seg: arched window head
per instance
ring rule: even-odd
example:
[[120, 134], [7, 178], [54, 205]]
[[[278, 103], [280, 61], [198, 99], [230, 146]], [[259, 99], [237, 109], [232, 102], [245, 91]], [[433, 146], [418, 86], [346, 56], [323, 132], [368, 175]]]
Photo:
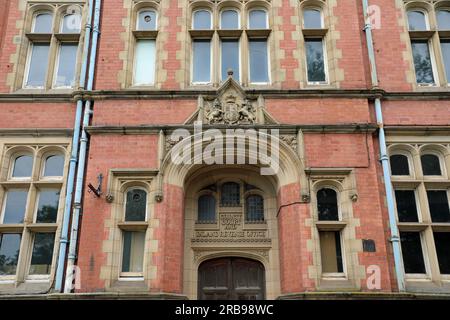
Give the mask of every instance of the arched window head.
[[410, 175], [409, 168], [408, 160], [407, 156], [399, 154], [394, 155], [390, 156], [390, 160], [391, 174], [393, 175], [402, 176], [406, 176]]
[[198, 10], [193, 13], [193, 23], [192, 28], [198, 30], [202, 30], [211, 29], [212, 27], [211, 15], [210, 11], [203, 9], [202, 10]]
[[136, 28], [141, 31], [156, 30], [157, 26], [157, 15], [155, 11], [153, 10], [145, 9], [138, 12], [137, 24]]
[[32, 32], [37, 33], [51, 33], [52, 31], [52, 25], [53, 17], [51, 13], [47, 12], [43, 12], [41, 13], [37, 13], [34, 18]]
[[303, 28], [308, 29], [319, 29], [323, 28], [321, 11], [318, 9], [314, 9], [308, 8], [303, 11]]
[[421, 160], [423, 175], [442, 175], [441, 170], [439, 157], [433, 154], [425, 154], [421, 156]]
[[126, 199], [125, 217], [125, 221], [145, 221], [146, 217], [146, 213], [147, 195], [146, 191], [139, 189], [132, 189], [127, 192]]
[[268, 27], [268, 18], [266, 10], [262, 9], [254, 9], [256, 10], [251, 10], [249, 13], [249, 19], [248, 28], [251, 29], [267, 29]]
[[33, 157], [30, 155], [21, 155], [17, 157], [16, 156], [14, 163], [12, 174], [13, 179], [14, 178], [22, 178], [31, 177], [32, 170], [33, 164]]
[[450, 9], [442, 9], [437, 11], [437, 15], [438, 29], [441, 30], [450, 30]]
[[317, 202], [318, 216], [319, 220], [324, 221], [338, 221], [339, 219], [338, 207], [337, 198], [337, 194], [335, 190], [328, 188], [321, 188], [317, 193]]
[[45, 177], [61, 177], [63, 176], [64, 166], [64, 160], [65, 160], [63, 155], [50, 155], [45, 159], [43, 175]]
[[246, 202], [245, 213], [246, 221], [251, 221], [255, 222], [258, 221], [264, 221], [264, 201], [262, 196], [258, 195], [251, 195], [246, 198]]
[[222, 185], [221, 198], [221, 205], [224, 206], [239, 206], [240, 204], [240, 187], [238, 183], [231, 182], [227, 182]]
[[416, 31], [427, 30], [426, 16], [424, 12], [417, 10], [411, 10], [407, 12], [408, 19], [408, 23], [410, 32], [411, 31]]
[[62, 20], [60, 30], [61, 33], [79, 33], [81, 29], [81, 15], [78, 13], [71, 13], [65, 15]]
[[198, 221], [203, 222], [215, 222], [216, 220], [216, 199], [211, 195], [203, 195], [198, 198]]
[[239, 14], [236, 10], [228, 9], [227, 10], [223, 10], [221, 13], [221, 29], [239, 29]]

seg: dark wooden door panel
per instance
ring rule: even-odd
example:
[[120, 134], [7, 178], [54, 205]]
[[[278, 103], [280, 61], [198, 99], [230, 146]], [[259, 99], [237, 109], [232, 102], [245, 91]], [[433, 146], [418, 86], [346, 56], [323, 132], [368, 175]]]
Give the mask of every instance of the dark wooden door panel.
[[239, 258], [222, 258], [207, 261], [201, 264], [199, 268], [198, 281], [198, 298], [208, 300], [226, 299], [239, 300], [260, 300], [265, 298], [265, 272], [262, 264], [254, 260]]

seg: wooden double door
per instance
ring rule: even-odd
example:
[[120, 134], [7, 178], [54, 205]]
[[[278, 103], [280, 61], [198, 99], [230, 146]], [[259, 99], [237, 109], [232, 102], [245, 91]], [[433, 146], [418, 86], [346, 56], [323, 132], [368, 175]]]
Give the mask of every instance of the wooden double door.
[[203, 300], [260, 300], [265, 299], [265, 273], [264, 266], [259, 262], [254, 260], [241, 258], [230, 257], [228, 258], [221, 258], [205, 261], [199, 266], [198, 275], [198, 299]]

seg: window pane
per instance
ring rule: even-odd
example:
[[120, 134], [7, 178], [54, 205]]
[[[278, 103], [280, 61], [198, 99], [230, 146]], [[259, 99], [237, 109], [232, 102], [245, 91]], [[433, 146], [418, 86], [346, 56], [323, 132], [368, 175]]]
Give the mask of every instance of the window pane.
[[19, 254], [20, 249], [21, 235], [19, 234], [0, 234], [0, 275], [15, 275], [16, 271]]
[[43, 190], [39, 192], [39, 199], [36, 220], [37, 223], [55, 223], [56, 221], [60, 194], [60, 190], [59, 189], [55, 190]]
[[32, 45], [31, 56], [29, 64], [28, 78], [27, 79], [26, 85], [32, 87], [43, 87], [45, 83], [45, 79], [48, 65], [49, 43], [36, 43]]
[[145, 221], [146, 217], [146, 211], [147, 195], [146, 191], [139, 189], [135, 189], [127, 192], [126, 207], [125, 217], [125, 221]]
[[418, 222], [418, 215], [417, 210], [414, 190], [395, 190], [395, 194], [397, 209], [398, 218], [400, 222]]
[[64, 16], [62, 23], [60, 32], [63, 33], [79, 33], [81, 29], [81, 16], [78, 14], [69, 14]]
[[198, 221], [204, 222], [209, 221], [214, 222], [216, 219], [216, 202], [215, 198], [211, 195], [204, 195], [199, 197], [198, 202]]
[[6, 202], [3, 219], [3, 224], [10, 224], [23, 223], [24, 216], [26, 207], [28, 192], [27, 190], [9, 190], [6, 195]]
[[322, 39], [306, 39], [305, 41], [307, 60], [308, 82], [326, 82], [324, 59], [323, 44]]
[[420, 30], [426, 30], [427, 28], [426, 24], [425, 15], [423, 12], [417, 11], [409, 11], [407, 15], [408, 15], [409, 30], [411, 31]]
[[450, 30], [450, 11], [448, 10], [439, 10], [438, 12], [437, 10], [438, 29], [441, 30]]
[[17, 178], [26, 177], [30, 177], [32, 172], [33, 162], [33, 157], [28, 155], [24, 155], [16, 158], [14, 164], [13, 172], [12, 173], [12, 177]]
[[246, 202], [246, 221], [264, 221], [264, 201], [262, 197], [258, 195], [251, 195], [247, 197]]
[[409, 171], [409, 167], [408, 160], [407, 156], [403, 155], [392, 155], [391, 157], [390, 155], [390, 160], [391, 174], [394, 175], [404, 175], [408, 176], [410, 174]]
[[226, 80], [228, 76], [227, 73], [228, 69], [233, 70], [233, 78], [239, 82], [240, 77], [239, 70], [239, 40], [222, 40], [221, 45], [221, 49], [222, 71], [222, 80]]
[[303, 19], [303, 25], [305, 29], [309, 28], [310, 29], [318, 29], [322, 28], [322, 24], [321, 13], [319, 10], [312, 9], [308, 9], [304, 11]]
[[239, 16], [237, 11], [233, 10], [223, 10], [221, 14], [221, 28], [224, 29], [238, 29], [239, 27]]
[[340, 232], [338, 231], [329, 231], [323, 232], [319, 232], [321, 253], [322, 269], [322, 273], [339, 273], [343, 272], [342, 254]]
[[251, 10], [249, 14], [249, 29], [266, 29], [268, 28], [267, 23], [267, 14], [265, 10]]
[[211, 53], [210, 40], [193, 40], [193, 82], [197, 82], [206, 83], [210, 82], [211, 66]]
[[319, 220], [328, 221], [338, 221], [339, 219], [338, 211], [337, 196], [336, 192], [332, 189], [325, 188], [317, 191], [317, 198], [318, 214]]
[[428, 41], [424, 40], [416, 40], [412, 42], [412, 49], [415, 68], [416, 78], [416, 82], [420, 84], [434, 84], [434, 78], [431, 60], [429, 48]]
[[147, 10], [139, 12], [137, 26], [137, 30], [156, 30], [156, 18], [157, 20], [156, 12], [152, 10]]
[[254, 83], [266, 83], [269, 81], [268, 70], [268, 63], [267, 40], [265, 39], [255, 39], [249, 41], [250, 71], [250, 81]]
[[58, 155], [53, 155], [46, 158], [43, 176], [46, 177], [58, 177], [63, 176], [64, 166], [64, 156]]
[[441, 173], [439, 157], [435, 155], [429, 154], [425, 155], [421, 155], [421, 161], [423, 173], [425, 175], [441, 175]]
[[431, 217], [433, 222], [450, 222], [450, 211], [447, 194], [447, 190], [427, 190], [427, 195], [428, 201]]
[[443, 56], [444, 63], [446, 76], [447, 78], [447, 83], [450, 83], [450, 39], [442, 39], [441, 42], [441, 49]]
[[46, 275], [50, 274], [51, 267], [53, 254], [55, 234], [53, 233], [36, 233], [34, 238], [34, 242], [29, 275]]
[[221, 201], [222, 206], [239, 206], [240, 202], [240, 188], [239, 184], [231, 182], [227, 182], [222, 185], [221, 200]]
[[420, 236], [420, 233], [416, 232], [400, 232], [401, 244], [404, 268], [406, 273], [426, 273], [425, 267], [422, 248]]
[[38, 33], [51, 33], [52, 31], [52, 15], [48, 13], [43, 13], [41, 14], [37, 14], [35, 17], [33, 32]]
[[211, 29], [211, 13], [208, 11], [204, 10], [200, 10], [195, 12], [194, 11], [193, 20], [193, 29], [201, 29], [199, 30], [206, 29]]
[[57, 74], [55, 84], [56, 87], [70, 87], [74, 86], [76, 62], [77, 54], [78, 44], [74, 43], [64, 43], [60, 45]]
[[434, 232], [434, 238], [436, 250], [438, 258], [439, 266], [441, 274], [450, 274], [450, 233], [442, 232]]
[[133, 232], [126, 231], [124, 234], [123, 252], [122, 265], [122, 272], [142, 272], [143, 270], [144, 247], [145, 243], [145, 232]]
[[136, 43], [135, 64], [134, 77], [134, 84], [137, 85], [150, 84], [154, 84], [155, 72], [155, 40], [138, 40]]

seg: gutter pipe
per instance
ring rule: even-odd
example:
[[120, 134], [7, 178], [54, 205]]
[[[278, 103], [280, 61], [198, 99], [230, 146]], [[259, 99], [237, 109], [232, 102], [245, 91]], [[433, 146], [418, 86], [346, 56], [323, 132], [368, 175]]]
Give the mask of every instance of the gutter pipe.
[[[55, 277], [55, 291], [61, 292], [64, 273], [65, 259], [68, 240], [68, 235], [73, 194], [78, 152], [81, 122], [83, 106], [83, 101], [80, 96], [77, 101], [73, 135], [72, 142], [72, 146], [67, 183], [66, 196], [61, 234], [56, 274]], [[94, 0], [89, 0], [88, 7], [88, 14], [86, 22], [84, 44], [82, 58], [82, 63], [79, 84], [79, 89], [84, 90], [85, 88], [88, 63], [89, 51], [91, 36], [91, 31], [92, 27], [91, 23], [94, 5], [93, 4]]]
[[[393, 248], [394, 262], [398, 288], [400, 292], [405, 292], [404, 270], [401, 252], [400, 238], [397, 223], [395, 211], [392, 185], [389, 164], [389, 158], [387, 154], [387, 150], [384, 126], [383, 122], [381, 98], [375, 98], [375, 108], [377, 124], [379, 129], [380, 160], [382, 165], [385, 188], [391, 236], [390, 242], [391, 241]], [[364, 29], [366, 36], [371, 75], [372, 88], [378, 87], [378, 81], [375, 57], [375, 53], [373, 45], [372, 28], [368, 11], [369, 7], [368, 0], [362, 0], [363, 10], [365, 25]]]

